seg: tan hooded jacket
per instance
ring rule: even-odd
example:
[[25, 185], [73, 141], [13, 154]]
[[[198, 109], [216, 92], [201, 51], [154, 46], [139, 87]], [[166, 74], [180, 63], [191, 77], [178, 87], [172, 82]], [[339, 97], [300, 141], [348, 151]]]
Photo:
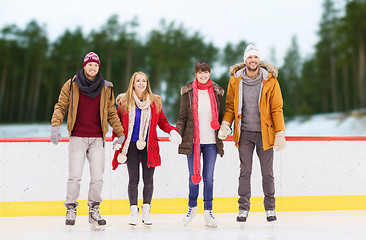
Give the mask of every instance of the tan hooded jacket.
[[[285, 130], [283, 111], [283, 99], [278, 81], [274, 75], [277, 75], [277, 70], [263, 77], [262, 88], [259, 101], [259, 107], [261, 123], [261, 130], [263, 142], [263, 149], [266, 150], [274, 146], [275, 133]], [[228, 85], [226, 101], [226, 108], [223, 120], [229, 123], [230, 127], [234, 120], [234, 123], [233, 139], [237, 148], [239, 146], [239, 142], [241, 130], [242, 106], [242, 81], [241, 72], [245, 65], [242, 63], [234, 65], [230, 69], [230, 73], [231, 77]]]
[[[67, 128], [70, 136], [75, 124], [76, 120], [80, 92], [74, 76], [73, 78], [68, 80], [63, 86], [60, 93], [58, 101], [55, 105], [53, 115], [51, 120], [52, 126], [60, 126], [63, 121], [65, 115], [68, 110], [67, 124]], [[115, 132], [118, 137], [123, 136], [123, 129], [120, 121], [117, 115], [117, 111], [114, 103], [115, 103], [113, 91], [113, 85], [111, 82], [105, 81], [105, 86], [101, 92], [100, 101], [100, 116], [101, 126], [103, 134], [103, 139], [104, 139], [109, 129], [108, 127], [108, 123], [111, 125]]]

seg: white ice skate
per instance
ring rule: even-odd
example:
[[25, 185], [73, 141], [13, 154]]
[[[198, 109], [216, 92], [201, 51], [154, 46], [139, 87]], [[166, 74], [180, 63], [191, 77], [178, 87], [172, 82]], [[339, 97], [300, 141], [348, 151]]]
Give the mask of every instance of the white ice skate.
[[129, 225], [134, 226], [138, 225], [137, 224], [138, 219], [139, 215], [139, 213], [137, 205], [131, 205], [130, 209], [131, 211], [129, 223]]
[[185, 227], [195, 216], [197, 212], [197, 207], [189, 207], [187, 212], [183, 218], [183, 221]]
[[214, 228], [218, 227], [217, 226], [217, 221], [213, 215], [212, 210], [204, 210], [204, 218], [207, 226]]
[[152, 220], [150, 216], [150, 208], [151, 210], [150, 204], [143, 204], [142, 209], [142, 221], [145, 225], [149, 226], [152, 225]]
[[89, 209], [89, 222], [91, 225], [91, 230], [97, 231], [101, 231], [105, 230], [106, 221], [102, 218], [99, 212], [99, 205], [98, 203], [94, 203]]

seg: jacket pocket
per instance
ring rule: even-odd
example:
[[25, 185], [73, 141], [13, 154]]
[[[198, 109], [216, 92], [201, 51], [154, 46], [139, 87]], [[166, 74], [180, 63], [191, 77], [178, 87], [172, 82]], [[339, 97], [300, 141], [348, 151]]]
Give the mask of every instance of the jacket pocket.
[[270, 123], [266, 123], [267, 128], [267, 132], [268, 136], [267, 135], [268, 141], [271, 146], [274, 145], [274, 140], [275, 132], [274, 127], [272, 122], [272, 124]]

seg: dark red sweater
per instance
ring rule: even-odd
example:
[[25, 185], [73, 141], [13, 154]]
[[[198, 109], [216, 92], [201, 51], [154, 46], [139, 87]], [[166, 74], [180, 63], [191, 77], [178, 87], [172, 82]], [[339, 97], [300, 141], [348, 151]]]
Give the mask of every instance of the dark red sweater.
[[94, 98], [92, 98], [84, 94], [80, 90], [80, 94], [78, 106], [76, 121], [71, 135], [78, 137], [103, 137], [101, 126], [100, 117], [100, 95]]

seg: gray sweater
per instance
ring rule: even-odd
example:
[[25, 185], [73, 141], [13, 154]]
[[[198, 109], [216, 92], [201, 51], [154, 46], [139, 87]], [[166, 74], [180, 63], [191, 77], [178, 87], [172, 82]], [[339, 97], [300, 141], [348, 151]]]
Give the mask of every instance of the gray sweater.
[[244, 70], [242, 75], [243, 93], [242, 117], [241, 129], [245, 131], [257, 131], [255, 132], [261, 131], [261, 125], [259, 107], [259, 101], [260, 93], [262, 86], [263, 72], [262, 68], [259, 68], [259, 73], [255, 78], [250, 78], [246, 76], [246, 69]]

